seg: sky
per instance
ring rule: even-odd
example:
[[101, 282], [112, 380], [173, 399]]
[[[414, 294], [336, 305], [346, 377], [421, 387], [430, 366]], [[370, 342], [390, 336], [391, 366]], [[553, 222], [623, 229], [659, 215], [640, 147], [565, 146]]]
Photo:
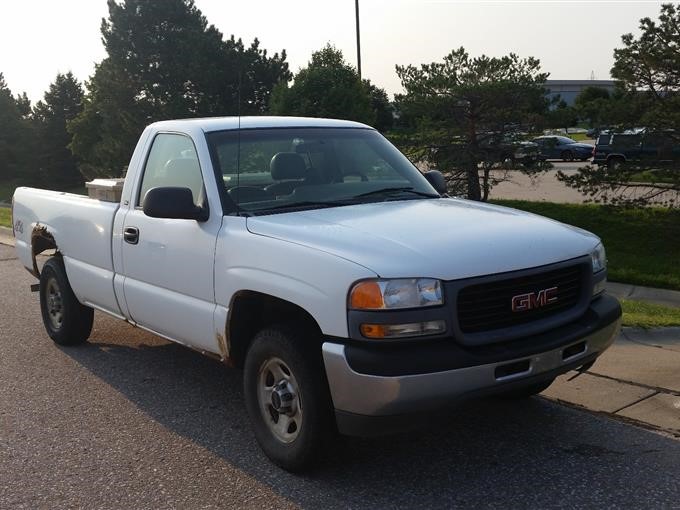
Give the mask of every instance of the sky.
[[[402, 91], [394, 65], [422, 64], [440, 60], [453, 49], [464, 46], [471, 55], [501, 56], [513, 51], [522, 57], [535, 56], [552, 79], [589, 79], [592, 72], [596, 79], [608, 79], [613, 60], [613, 49], [620, 46], [620, 36], [627, 32], [638, 33], [639, 18], [658, 16], [660, 1], [592, 1], [570, 0], [555, 1], [371, 0], [360, 0], [362, 75], [392, 94]], [[93, 73], [95, 63], [106, 57], [100, 34], [101, 19], [108, 14], [106, 0], [0, 0], [0, 70], [13, 93], [26, 92], [32, 101], [40, 100], [57, 73], [72, 71], [78, 79], [85, 80]], [[348, 62], [356, 65], [355, 13], [353, 0], [195, 0], [197, 7], [227, 38], [231, 33], [249, 43], [255, 36], [270, 53], [286, 48], [292, 71], [305, 66], [313, 52], [329, 42], [342, 50]]]

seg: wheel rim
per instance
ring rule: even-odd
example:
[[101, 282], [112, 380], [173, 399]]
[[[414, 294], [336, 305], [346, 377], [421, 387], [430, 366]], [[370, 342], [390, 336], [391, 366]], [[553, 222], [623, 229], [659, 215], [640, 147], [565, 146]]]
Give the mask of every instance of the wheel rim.
[[263, 363], [258, 374], [258, 402], [263, 419], [271, 433], [280, 441], [284, 443], [292, 443], [297, 437], [301, 429], [303, 412], [297, 380], [287, 364], [278, 358], [270, 358]]
[[57, 330], [62, 327], [64, 316], [63, 303], [61, 291], [58, 283], [54, 277], [48, 279], [46, 287], [46, 301], [49, 320], [53, 328]]

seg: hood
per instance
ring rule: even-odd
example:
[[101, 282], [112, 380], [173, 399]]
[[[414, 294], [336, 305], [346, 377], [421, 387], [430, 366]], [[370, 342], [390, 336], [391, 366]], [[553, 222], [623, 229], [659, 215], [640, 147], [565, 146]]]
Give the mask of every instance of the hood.
[[382, 277], [428, 277], [450, 280], [530, 268], [586, 255], [597, 245], [599, 239], [586, 231], [518, 210], [459, 199], [427, 199], [373, 203], [253, 217], [247, 218], [247, 228], [252, 233], [299, 244], [335, 255], [362, 265]]

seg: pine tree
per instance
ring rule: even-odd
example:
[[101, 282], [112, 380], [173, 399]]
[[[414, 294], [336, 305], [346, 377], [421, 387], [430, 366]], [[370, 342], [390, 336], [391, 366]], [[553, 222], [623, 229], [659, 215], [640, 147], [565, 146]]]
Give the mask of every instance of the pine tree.
[[277, 115], [293, 115], [315, 117], [325, 117], [352, 120], [372, 125], [376, 119], [376, 113], [372, 108], [369, 90], [359, 77], [355, 69], [346, 62], [341, 51], [330, 45], [314, 53], [307, 67], [300, 70], [295, 76], [293, 85], [289, 87], [284, 82], [275, 90], [272, 99], [272, 112]]
[[72, 150], [83, 162], [80, 170], [89, 177], [101, 175], [119, 176], [128, 162], [137, 140], [145, 125], [158, 120], [191, 117], [261, 113], [266, 111], [271, 91], [277, 82], [290, 80], [285, 52], [269, 57], [256, 40], [247, 49], [240, 39], [231, 38], [225, 41], [219, 31], [207, 21], [191, 0], [127, 0], [120, 2], [108, 0], [109, 17], [102, 22], [101, 32], [108, 56], [98, 65], [88, 84], [83, 111], [71, 124], [69, 129], [73, 135]]
[[33, 141], [28, 119], [24, 118], [25, 105], [28, 100], [25, 95], [15, 98], [12, 94], [5, 81], [2, 73], [0, 73], [0, 180], [4, 181], [23, 178], [25, 183], [30, 183], [32, 165]]
[[82, 183], [82, 177], [78, 170], [76, 160], [68, 147], [71, 141], [71, 136], [67, 130], [67, 124], [79, 115], [82, 109], [83, 90], [81, 85], [71, 72], [64, 74], [58, 74], [54, 82], [49, 86], [49, 90], [45, 93], [44, 100], [37, 103], [33, 111], [33, 117], [39, 142], [38, 163], [41, 180], [48, 186], [59, 188], [75, 186]]

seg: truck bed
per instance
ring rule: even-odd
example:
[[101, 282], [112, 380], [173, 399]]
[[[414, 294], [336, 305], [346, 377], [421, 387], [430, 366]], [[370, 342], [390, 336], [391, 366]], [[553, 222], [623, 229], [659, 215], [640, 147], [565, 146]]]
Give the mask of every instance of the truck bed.
[[106, 202], [79, 195], [33, 188], [21, 187], [15, 191], [13, 201], [13, 221], [17, 252], [22, 263], [29, 271], [34, 272], [34, 257], [37, 251], [33, 246], [37, 239], [46, 233], [53, 238], [57, 250], [62, 254], [70, 283], [79, 301], [85, 304], [111, 312], [117, 315], [121, 314], [115, 295], [113, 286], [114, 270], [112, 254], [112, 238], [114, 217], [119, 207], [118, 203]]

